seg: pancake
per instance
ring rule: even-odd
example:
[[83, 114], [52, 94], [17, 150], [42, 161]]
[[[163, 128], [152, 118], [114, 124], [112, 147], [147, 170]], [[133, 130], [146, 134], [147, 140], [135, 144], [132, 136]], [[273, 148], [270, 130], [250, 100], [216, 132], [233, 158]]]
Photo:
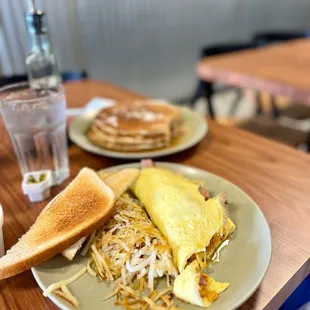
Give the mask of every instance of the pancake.
[[145, 144], [152, 144], [160, 142], [166, 143], [170, 142], [169, 141], [166, 136], [157, 136], [153, 138], [154, 137], [148, 136], [145, 137], [141, 136], [128, 136], [130, 135], [125, 136], [125, 135], [121, 136], [110, 134], [108, 134], [103, 131], [98, 130], [98, 128], [92, 128], [92, 129], [90, 134], [96, 135], [98, 139], [101, 139], [107, 142], [113, 143], [124, 144], [134, 144], [134, 145], [142, 143]]
[[87, 133], [88, 139], [99, 147], [106, 148], [113, 150], [130, 151], [148, 150], [152, 149], [165, 147], [170, 145], [172, 138], [180, 135], [181, 113], [179, 109], [169, 104], [154, 100], [139, 100], [131, 102], [119, 102], [114, 106], [101, 110], [94, 119]]
[[98, 119], [95, 119], [91, 125], [91, 129], [95, 131], [98, 130], [108, 135], [112, 135], [116, 137], [135, 137], [143, 139], [146, 138], [152, 138], [167, 137], [166, 133], [160, 133], [148, 131], [134, 132], [130, 132], [122, 131], [116, 128], [112, 127], [108, 124], [105, 123]]
[[139, 142], [134, 141], [131, 143], [127, 141], [125, 144], [124, 142], [120, 143], [116, 140], [114, 141], [110, 141], [103, 139], [101, 134], [97, 134], [92, 131], [88, 131], [88, 138], [95, 144], [100, 147], [119, 151], [137, 151], [153, 149], [157, 148], [161, 148], [170, 145], [165, 141], [156, 141], [148, 142], [148, 143], [141, 141], [137, 141]]

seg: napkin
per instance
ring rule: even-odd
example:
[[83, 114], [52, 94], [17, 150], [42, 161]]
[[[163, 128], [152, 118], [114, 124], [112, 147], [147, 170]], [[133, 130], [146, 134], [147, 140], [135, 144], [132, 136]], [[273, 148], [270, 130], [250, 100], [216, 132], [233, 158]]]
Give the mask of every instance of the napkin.
[[114, 105], [115, 104], [115, 100], [109, 98], [95, 97], [94, 97], [82, 108], [68, 108], [66, 111], [66, 116], [75, 116], [82, 115], [82, 114], [90, 112], [95, 111], [109, 107]]

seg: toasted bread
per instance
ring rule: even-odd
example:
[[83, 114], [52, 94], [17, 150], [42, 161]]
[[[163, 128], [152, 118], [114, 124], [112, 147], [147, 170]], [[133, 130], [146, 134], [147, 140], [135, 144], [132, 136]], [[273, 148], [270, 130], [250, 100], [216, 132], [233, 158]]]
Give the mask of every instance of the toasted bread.
[[126, 192], [138, 177], [140, 172], [139, 169], [133, 168], [128, 168], [121, 170], [109, 176], [108, 176], [104, 179], [104, 183], [112, 189], [115, 195], [115, 198], [119, 198], [122, 194]]
[[[115, 172], [109, 172], [99, 171], [98, 174], [103, 181], [104, 179], [104, 183], [112, 189], [115, 195], [115, 198], [119, 198], [123, 193], [127, 191], [139, 175], [139, 170], [134, 168], [128, 168]], [[62, 255], [66, 257], [68, 260], [72, 260], [75, 256], [78, 251], [82, 246], [86, 238], [83, 237], [67, 249], [62, 251]]]
[[23, 235], [17, 243], [0, 260], [0, 280], [15, 275], [41, 263], [45, 261], [69, 247], [83, 237], [87, 235], [104, 224], [113, 215], [115, 196], [112, 190], [102, 182], [95, 172], [85, 167], [72, 182], [68, 185], [66, 189], [55, 198], [50, 203], [42, 212], [28, 232]]
[[80, 250], [87, 237], [82, 237], [82, 238], [77, 241], [77, 242], [73, 244], [68, 248], [61, 252], [61, 253], [66, 259], [70, 261], [73, 260], [73, 259], [78, 251]]

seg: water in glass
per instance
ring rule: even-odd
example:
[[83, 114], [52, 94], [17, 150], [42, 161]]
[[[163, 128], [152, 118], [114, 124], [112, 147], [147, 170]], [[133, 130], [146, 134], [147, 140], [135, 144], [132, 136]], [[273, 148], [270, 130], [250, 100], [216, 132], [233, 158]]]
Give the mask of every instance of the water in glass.
[[30, 171], [35, 171], [45, 169], [52, 170], [54, 178], [54, 183], [60, 183], [69, 176], [69, 168], [67, 150], [66, 123], [66, 118], [65, 114], [66, 104], [64, 93], [56, 90], [47, 90], [42, 94], [36, 92], [33, 95], [34, 90], [24, 90], [11, 93], [1, 103], [1, 112], [7, 129], [10, 136], [23, 174]]

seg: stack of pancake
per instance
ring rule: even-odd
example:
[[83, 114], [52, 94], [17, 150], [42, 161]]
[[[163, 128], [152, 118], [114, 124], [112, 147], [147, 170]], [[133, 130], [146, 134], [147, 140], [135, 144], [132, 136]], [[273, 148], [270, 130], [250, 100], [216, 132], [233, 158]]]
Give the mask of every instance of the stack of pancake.
[[179, 109], [165, 102], [154, 100], [138, 100], [130, 102], [117, 102], [114, 106], [101, 110], [94, 119], [87, 133], [87, 135], [90, 141], [100, 147], [118, 151], [136, 151], [147, 150], [166, 147], [170, 145], [173, 138], [180, 134], [181, 117], [181, 113]]

